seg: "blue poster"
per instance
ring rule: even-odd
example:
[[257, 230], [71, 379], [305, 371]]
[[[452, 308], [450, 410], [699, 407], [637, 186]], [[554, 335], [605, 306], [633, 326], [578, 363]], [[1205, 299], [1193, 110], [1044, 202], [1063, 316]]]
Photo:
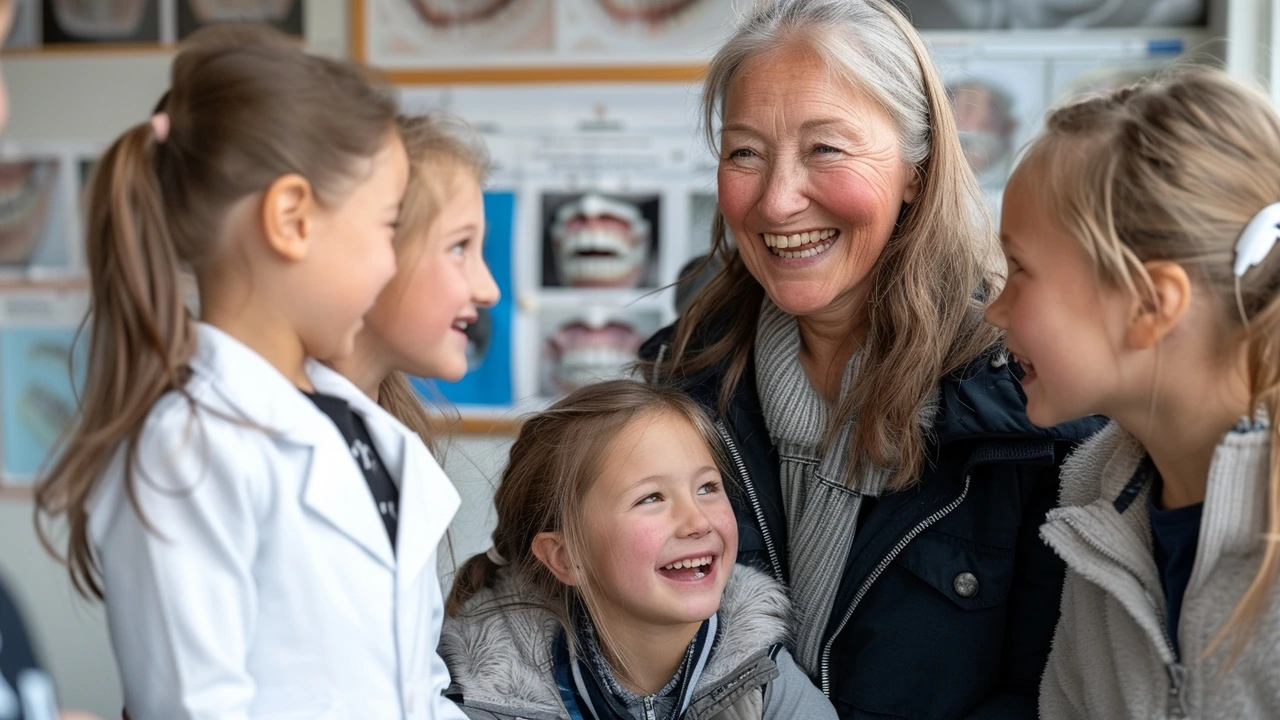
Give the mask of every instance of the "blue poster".
[[83, 344], [80, 352], [73, 352], [76, 329], [72, 327], [10, 327], [0, 331], [0, 452], [3, 456], [3, 471], [7, 481], [30, 480], [44, 467], [50, 450], [74, 415], [77, 403], [73, 375], [77, 384], [82, 381], [84, 372]]
[[468, 374], [458, 382], [425, 381], [416, 377], [413, 381], [418, 390], [430, 399], [434, 394], [428, 385], [434, 384], [447, 400], [456, 405], [504, 407], [513, 404], [512, 352], [514, 292], [512, 267], [513, 262], [516, 194], [512, 191], [489, 191], [484, 196], [487, 231], [483, 255], [501, 292], [501, 300], [492, 308], [480, 311], [480, 318], [468, 331]]

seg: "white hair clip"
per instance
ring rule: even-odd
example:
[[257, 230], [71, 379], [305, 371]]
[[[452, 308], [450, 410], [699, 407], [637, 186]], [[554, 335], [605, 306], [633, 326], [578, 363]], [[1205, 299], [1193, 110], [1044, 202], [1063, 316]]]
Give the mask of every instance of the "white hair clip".
[[1280, 201], [1265, 207], [1256, 214], [1240, 234], [1235, 247], [1235, 255], [1234, 274], [1237, 278], [1241, 277], [1252, 267], [1259, 264], [1264, 260], [1280, 238]]

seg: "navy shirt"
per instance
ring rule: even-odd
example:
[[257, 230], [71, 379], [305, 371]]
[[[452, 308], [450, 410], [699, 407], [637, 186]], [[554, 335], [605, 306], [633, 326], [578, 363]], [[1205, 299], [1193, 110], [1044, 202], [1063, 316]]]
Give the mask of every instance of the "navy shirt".
[[1186, 589], [1191, 576], [1197, 548], [1203, 508], [1203, 502], [1179, 508], [1168, 510], [1161, 509], [1159, 503], [1162, 483], [1157, 475], [1149, 496], [1149, 508], [1152, 530], [1155, 559], [1166, 601], [1166, 625], [1175, 654], [1180, 654], [1178, 635], [1179, 618]]

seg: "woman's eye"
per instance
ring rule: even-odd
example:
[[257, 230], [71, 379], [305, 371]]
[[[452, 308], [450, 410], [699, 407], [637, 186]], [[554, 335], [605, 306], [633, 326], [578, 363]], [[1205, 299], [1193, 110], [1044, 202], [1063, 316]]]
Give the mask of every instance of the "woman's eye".
[[720, 491], [721, 487], [721, 482], [713, 481], [704, 484], [698, 489], [698, 494], [712, 494]]
[[755, 156], [755, 152], [748, 148], [739, 148], [730, 152], [728, 156], [731, 159], [747, 159]]
[[662, 497], [660, 493], [653, 493], [642, 498], [636, 503], [637, 505], [650, 504], [660, 501]]
[[818, 154], [835, 154], [841, 152], [839, 149], [829, 145], [820, 144], [814, 148], [814, 152]]

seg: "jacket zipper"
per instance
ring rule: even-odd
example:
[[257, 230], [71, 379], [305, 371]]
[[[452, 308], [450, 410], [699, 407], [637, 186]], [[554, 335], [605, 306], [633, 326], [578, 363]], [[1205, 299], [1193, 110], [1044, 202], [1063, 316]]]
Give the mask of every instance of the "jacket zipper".
[[647, 696], [643, 700], [643, 704], [646, 720], [656, 720], [656, 716], [654, 712], [652, 698]]
[[[1173, 663], [1166, 663], [1166, 668], [1171, 683], [1167, 698], [1166, 711], [1169, 716], [1178, 718], [1187, 717], [1189, 713], [1184, 692], [1186, 672], [1185, 667], [1177, 661], [1177, 655], [1167, 629], [1167, 617], [1156, 608], [1161, 635], [1166, 647], [1175, 659]], [[1071, 527], [1077, 536], [1090, 547], [1133, 576], [1137, 575], [1120, 557], [1101, 544], [1093, 541], [1067, 514], [1061, 518], [1063, 523]]]
[[916, 536], [952, 512], [963, 502], [969, 490], [972, 475], [966, 471], [964, 486], [959, 496], [946, 506], [926, 518], [910, 530], [890, 551], [875, 568], [859, 588], [839, 624], [823, 648], [820, 664], [821, 687], [824, 694], [830, 698], [830, 657], [833, 644], [848, 622], [861, 600], [874, 582]]
[[736, 467], [761, 531], [773, 571], [775, 579], [779, 582], [785, 584], [780, 562], [757, 494], [735, 442], [722, 420], [717, 420], [716, 428], [725, 444]]

